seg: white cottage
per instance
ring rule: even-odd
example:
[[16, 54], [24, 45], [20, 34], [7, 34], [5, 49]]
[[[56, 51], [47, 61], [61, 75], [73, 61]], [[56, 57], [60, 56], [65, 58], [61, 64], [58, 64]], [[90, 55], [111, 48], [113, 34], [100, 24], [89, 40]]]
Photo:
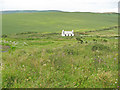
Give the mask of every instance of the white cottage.
[[73, 30], [71, 31], [66, 31], [62, 30], [62, 36], [74, 36]]

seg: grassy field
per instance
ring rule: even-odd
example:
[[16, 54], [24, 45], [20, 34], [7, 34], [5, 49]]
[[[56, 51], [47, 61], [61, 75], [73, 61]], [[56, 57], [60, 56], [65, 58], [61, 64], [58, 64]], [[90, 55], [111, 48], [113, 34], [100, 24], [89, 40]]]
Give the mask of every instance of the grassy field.
[[[118, 88], [118, 37], [117, 18], [117, 14], [104, 14], [82, 13], [69, 13], [53, 12], [55, 13], [49, 12], [49, 13], [46, 12], [42, 13], [29, 13], [21, 14], [23, 13], [17, 14], [3, 14], [3, 27], [2, 46], [3, 46], [2, 51], [2, 81], [2, 86], [5, 88], [33, 88], [31, 87], [38, 88]], [[75, 37], [61, 37], [61, 29], [69, 30], [74, 29], [75, 31]]]
[[87, 31], [106, 28], [106, 27], [110, 27], [117, 26], [118, 15], [116, 14], [105, 14], [87, 13], [81, 13], [73, 12], [75, 13], [65, 12], [41, 12], [39, 13], [26, 13], [8, 14], [3, 14], [3, 34], [17, 33], [26, 32], [59, 32], [64, 29], [65, 30], [73, 30], [82, 32]]

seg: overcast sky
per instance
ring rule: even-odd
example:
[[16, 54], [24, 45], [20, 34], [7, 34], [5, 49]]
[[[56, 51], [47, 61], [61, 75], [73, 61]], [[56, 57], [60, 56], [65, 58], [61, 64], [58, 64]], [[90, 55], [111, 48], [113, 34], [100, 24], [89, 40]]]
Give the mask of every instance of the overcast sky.
[[58, 10], [67, 11], [74, 12], [72, 11], [87, 12], [118, 12], [118, 1], [120, 0], [0, 0], [0, 6], [1, 10]]

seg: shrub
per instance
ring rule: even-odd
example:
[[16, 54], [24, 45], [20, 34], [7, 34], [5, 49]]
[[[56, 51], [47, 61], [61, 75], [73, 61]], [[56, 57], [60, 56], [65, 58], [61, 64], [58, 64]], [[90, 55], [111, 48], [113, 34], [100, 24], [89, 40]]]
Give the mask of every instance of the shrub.
[[92, 51], [99, 50], [109, 50], [109, 47], [101, 44], [97, 44], [92, 47]]
[[107, 39], [102, 40], [105, 42], [107, 42]]
[[9, 37], [6, 35], [8, 34], [5, 34], [1, 36], [4, 38]]
[[93, 39], [93, 41], [97, 42], [97, 39]]
[[[77, 37], [76, 40], [79, 41], [80, 41], [81, 45], [84, 41], [79, 37]], [[79, 42], [78, 41], [78, 43], [79, 43]]]
[[76, 40], [79, 41], [82, 39], [80, 37], [76, 37]]
[[88, 43], [86, 40], [85, 43]]

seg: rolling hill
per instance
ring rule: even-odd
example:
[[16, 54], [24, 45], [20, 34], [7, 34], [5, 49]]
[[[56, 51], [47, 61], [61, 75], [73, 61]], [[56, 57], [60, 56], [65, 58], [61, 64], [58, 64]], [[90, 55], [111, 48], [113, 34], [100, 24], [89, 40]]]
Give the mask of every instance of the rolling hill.
[[41, 12], [33, 13], [35, 12], [29, 13], [20, 13], [4, 14], [2, 15], [3, 27], [3, 34], [17, 33], [24, 32], [61, 32], [61, 30], [73, 30], [81, 32], [88, 31], [110, 27], [117, 26], [117, 20], [118, 15], [116, 14], [107, 14], [93, 13], [75, 12], [54, 12], [50, 11], [52, 12]]

